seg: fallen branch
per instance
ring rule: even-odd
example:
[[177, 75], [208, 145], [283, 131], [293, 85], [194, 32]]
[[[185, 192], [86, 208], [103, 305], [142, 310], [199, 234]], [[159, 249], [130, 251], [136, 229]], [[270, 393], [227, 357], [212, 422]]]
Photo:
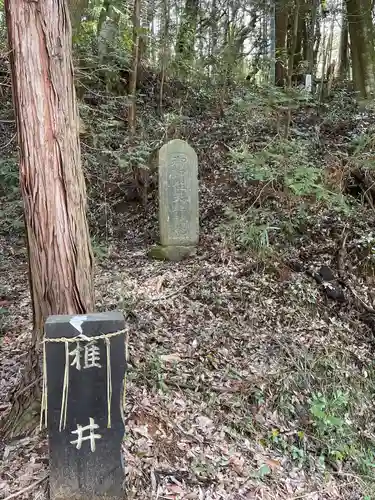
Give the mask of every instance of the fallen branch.
[[347, 252], [346, 251], [346, 243], [348, 235], [345, 228], [342, 235], [340, 247], [339, 247], [337, 255], [337, 264], [338, 272], [340, 279], [344, 279], [345, 260]]
[[8, 147], [13, 141], [16, 138], [17, 134], [14, 134], [11, 138], [6, 144], [1, 146], [0, 149], [4, 149]]
[[355, 298], [362, 306], [368, 313], [375, 314], [375, 309], [370, 306], [363, 301], [349, 283], [346, 284], [346, 285], [352, 294]]
[[165, 300], [180, 294], [183, 291], [198, 279], [200, 273], [198, 273], [194, 278], [190, 280], [185, 284], [176, 290], [167, 294], [156, 297], [151, 299], [152, 303], [160, 300]]
[[39, 485], [43, 482], [48, 478], [48, 473], [47, 475], [40, 479], [36, 481], [30, 485], [14, 493], [5, 498], [4, 500], [10, 500], [10, 499], [18, 497], [18, 496], [27, 492], [31, 490]]

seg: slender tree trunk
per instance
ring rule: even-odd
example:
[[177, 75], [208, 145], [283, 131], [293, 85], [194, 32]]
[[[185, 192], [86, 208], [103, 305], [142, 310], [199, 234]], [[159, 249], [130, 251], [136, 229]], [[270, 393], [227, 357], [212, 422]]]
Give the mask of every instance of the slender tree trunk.
[[228, 75], [233, 42], [231, 34], [229, 13], [228, 10], [225, 14], [224, 27], [224, 33], [223, 50], [222, 48], [223, 56], [223, 65], [220, 74], [220, 86], [219, 113], [221, 117], [224, 113], [225, 101], [227, 97], [227, 93]]
[[115, 2], [111, 0], [104, 0], [97, 27], [98, 41], [97, 39], [99, 60], [103, 68], [101, 73], [106, 84], [107, 91], [110, 92], [117, 75], [113, 75], [113, 70], [111, 71], [110, 67], [111, 59], [113, 58], [114, 46], [118, 33], [120, 18], [120, 14]]
[[169, 41], [170, 9], [170, 4], [169, 0], [163, 0], [163, 14], [164, 24], [162, 32], [162, 38], [161, 43], [162, 47], [161, 54], [161, 76], [160, 80], [159, 101], [158, 105], [159, 113], [162, 114], [163, 108], [163, 100], [164, 86], [166, 75], [166, 71], [168, 63], [169, 53], [168, 47], [169, 45]]
[[131, 103], [130, 105], [128, 122], [131, 135], [135, 135], [136, 127], [136, 98], [137, 82], [138, 74], [139, 56], [140, 34], [140, 20], [141, 4], [141, 0], [135, 0], [133, 10], [133, 44], [132, 67], [132, 71], [130, 77], [130, 83], [129, 87]]
[[343, 9], [342, 16], [342, 23], [340, 37], [339, 63], [339, 68], [338, 75], [340, 80], [344, 80], [348, 78], [349, 68], [349, 59], [348, 55], [349, 53], [348, 49], [349, 35], [347, 18], [345, 1], [343, 1], [342, 8]]
[[86, 194], [80, 156], [78, 112], [74, 88], [71, 49], [71, 30], [66, 0], [45, 0], [41, 3], [22, 0], [5, 0], [5, 6], [10, 52], [14, 103], [20, 151], [20, 183], [24, 206], [25, 223], [27, 232], [31, 298], [33, 309], [33, 327], [32, 342], [21, 387], [13, 394], [13, 405], [9, 416], [1, 425], [5, 437], [35, 431], [40, 407], [40, 374], [39, 355], [45, 319], [52, 314], [72, 314], [93, 311], [94, 299], [92, 280], [92, 254], [86, 215]]
[[268, 59], [269, 53], [269, 49], [268, 45], [269, 41], [268, 24], [269, 12], [268, 4], [267, 0], [264, 0], [263, 4], [261, 7], [261, 13], [262, 19], [261, 23], [262, 43], [262, 57], [264, 61]]
[[325, 95], [326, 87], [326, 82], [325, 78], [327, 65], [328, 56], [329, 52], [329, 48], [331, 41], [331, 31], [328, 35], [327, 44], [326, 41], [326, 35], [324, 32], [322, 47], [322, 65], [321, 84], [319, 90], [319, 103], [322, 103], [324, 99]]
[[276, 85], [279, 86], [284, 87], [285, 83], [287, 59], [286, 43], [287, 39], [288, 13], [289, 8], [287, 2], [284, 0], [275, 0], [276, 3], [275, 8], [275, 18], [276, 40], [276, 56], [275, 75]]
[[[289, 34], [288, 47], [288, 63], [287, 86], [290, 93], [292, 86], [292, 81], [294, 66], [294, 59], [297, 42], [300, 8], [300, 0], [295, 0], [293, 11], [293, 27]], [[284, 138], [288, 138], [290, 129], [292, 109], [290, 104], [287, 111], [287, 117], [284, 134]]]
[[[335, 69], [336, 61], [332, 61], [333, 42], [334, 32], [334, 18], [331, 23], [330, 32], [327, 50], [328, 53], [327, 58], [326, 69], [327, 67], [327, 77], [326, 75], [327, 83], [327, 89], [326, 93], [328, 98], [330, 95], [332, 86], [335, 74]], [[323, 75], [324, 77], [324, 72]]]
[[312, 0], [312, 5], [311, 10], [309, 15], [309, 19], [307, 29], [307, 55], [306, 53], [307, 61], [307, 69], [306, 78], [309, 74], [311, 76], [305, 79], [312, 81], [314, 73], [314, 69], [315, 64], [314, 57], [314, 47], [316, 39], [316, 35], [315, 31], [317, 20], [317, 13], [319, 2], [319, 0]]
[[148, 19], [150, 36], [150, 40], [149, 44], [150, 48], [149, 50], [152, 63], [155, 66], [157, 63], [157, 47], [155, 37], [155, 19], [158, 14], [155, 12], [156, 6], [155, 0], [149, 0], [147, 17]]
[[294, 73], [298, 75], [301, 73], [301, 61], [305, 59], [305, 55], [306, 37], [306, 16], [308, 11], [308, 7], [305, 0], [300, 0], [299, 14], [298, 19], [298, 24], [296, 42], [296, 47], [294, 55], [293, 65]]
[[270, 13], [270, 81], [271, 85], [275, 85], [276, 77], [276, 33], [275, 18], [276, 14], [275, 5], [276, 0], [271, 0]]
[[211, 7], [211, 12], [210, 35], [211, 33], [209, 50], [210, 58], [210, 75], [214, 72], [216, 76], [218, 72], [219, 58], [217, 58], [219, 46], [219, 21], [218, 23], [219, 12], [217, 2], [217, 0], [212, 0]]
[[178, 60], [184, 63], [187, 62], [187, 63], [191, 62], [194, 57], [194, 52], [196, 36], [196, 32], [198, 20], [199, 0], [186, 0], [183, 16], [177, 35], [176, 50], [176, 55]]
[[346, 0], [347, 12], [349, 26], [351, 57], [352, 55], [353, 79], [355, 88], [363, 98], [369, 98], [375, 91], [375, 59], [374, 36], [374, 28], [372, 23], [371, 8], [371, 0]]

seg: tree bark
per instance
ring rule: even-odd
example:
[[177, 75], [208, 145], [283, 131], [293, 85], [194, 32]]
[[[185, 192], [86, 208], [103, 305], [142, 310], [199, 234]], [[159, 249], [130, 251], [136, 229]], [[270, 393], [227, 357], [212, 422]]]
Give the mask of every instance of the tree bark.
[[359, 93], [362, 98], [369, 98], [375, 91], [375, 67], [374, 28], [372, 23], [371, 8], [371, 0], [346, 0], [347, 16], [349, 26], [350, 46], [352, 62], [354, 87]]
[[340, 80], [344, 80], [348, 78], [349, 70], [349, 56], [348, 58], [349, 53], [348, 49], [349, 45], [349, 36], [345, 2], [343, 0], [342, 9], [343, 9], [342, 16], [340, 39], [339, 60], [339, 76]]
[[176, 56], [179, 61], [188, 63], [192, 61], [194, 57], [194, 51], [196, 35], [196, 31], [198, 22], [199, 4], [199, 0], [186, 0], [181, 24], [178, 31], [176, 45]]
[[132, 61], [132, 70], [130, 76], [129, 92], [131, 101], [129, 111], [128, 121], [130, 134], [133, 136], [135, 135], [136, 127], [136, 96], [138, 73], [139, 62], [140, 52], [140, 22], [141, 4], [141, 0], [135, 0], [133, 8], [133, 38]]
[[271, 85], [275, 85], [275, 81], [276, 74], [275, 70], [276, 60], [276, 33], [275, 18], [276, 14], [275, 5], [275, 0], [271, 0], [271, 6], [270, 4], [271, 9], [270, 16], [270, 81]]
[[32, 2], [25, 0], [5, 0], [5, 6], [12, 76], [13, 98], [17, 127], [20, 152], [20, 183], [23, 202], [28, 245], [30, 288], [33, 311], [33, 330], [31, 347], [21, 385], [12, 397], [13, 405], [7, 420], [2, 422], [2, 432], [6, 437], [35, 431], [40, 405], [40, 351], [45, 319], [51, 314], [66, 314], [85, 313], [94, 309], [94, 298], [92, 278], [92, 254], [86, 214], [86, 196], [85, 183], [81, 164], [79, 138], [79, 118], [73, 81], [73, 72], [71, 48], [71, 29], [66, 0], [45, 0], [41, 2]]
[[298, 22], [298, 26], [296, 40], [296, 47], [294, 55], [293, 68], [294, 74], [298, 75], [302, 73], [301, 62], [307, 60], [307, 36], [306, 21], [307, 15], [310, 9], [310, 5], [307, 5], [306, 0], [301, 0], [300, 3]]
[[309, 13], [309, 18], [307, 28], [307, 46], [306, 50], [307, 50], [306, 56], [307, 62], [307, 74], [314, 75], [315, 66], [314, 53], [314, 47], [316, 40], [316, 31], [317, 13], [319, 4], [319, 0], [312, 0], [311, 9]]
[[163, 30], [161, 36], [161, 52], [160, 57], [161, 63], [161, 67], [160, 86], [159, 93], [158, 110], [161, 115], [163, 111], [163, 98], [164, 86], [166, 75], [167, 68], [170, 54], [169, 51], [169, 39], [170, 17], [170, 4], [169, 0], [163, 0], [162, 6], [162, 10], [164, 23]]
[[275, 7], [276, 51], [275, 76], [275, 81], [277, 86], [284, 87], [286, 81], [287, 53], [286, 43], [287, 37], [289, 7], [287, 1], [283, 0], [275, 0]]
[[[293, 7], [291, 16], [293, 19], [293, 26], [289, 33], [288, 42], [288, 61], [287, 84], [287, 88], [290, 93], [292, 89], [292, 81], [294, 66], [294, 59], [297, 41], [299, 23], [300, 5], [300, 0], [295, 0]], [[287, 112], [287, 118], [284, 131], [284, 138], [287, 139], [289, 135], [291, 121], [292, 115], [292, 107], [290, 103]]]

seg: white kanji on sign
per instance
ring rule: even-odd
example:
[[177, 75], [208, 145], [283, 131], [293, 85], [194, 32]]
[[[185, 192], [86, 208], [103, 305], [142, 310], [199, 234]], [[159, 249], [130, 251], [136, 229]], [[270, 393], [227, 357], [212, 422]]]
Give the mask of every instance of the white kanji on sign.
[[71, 366], [75, 366], [77, 370], [81, 370], [81, 353], [82, 349], [79, 342], [77, 342], [76, 347], [76, 348], [69, 352], [69, 355], [74, 358], [73, 359], [71, 363]]
[[75, 348], [68, 354], [73, 357], [71, 364], [71, 366], [75, 366], [76, 370], [81, 370], [82, 367], [81, 362], [81, 356], [82, 350], [84, 353], [84, 361], [83, 368], [85, 369], [93, 367], [101, 368], [100, 359], [100, 348], [96, 345], [96, 341], [94, 340], [87, 343], [86, 342], [83, 348], [78, 340]]
[[[71, 431], [72, 434], [77, 434], [77, 439], [69, 442], [74, 445], [76, 445], [76, 449], [81, 449], [82, 443], [84, 441], [90, 441], [90, 447], [92, 452], [94, 452], [96, 448], [95, 440], [103, 437], [99, 434], [95, 434], [94, 430], [100, 428], [95, 422], [93, 418], [89, 417], [89, 425], [85, 426], [77, 425], [77, 429], [75, 431]], [[89, 431], [89, 435], [84, 436], [85, 431]]]
[[84, 368], [96, 367], [101, 368], [101, 364], [99, 363], [100, 359], [100, 348], [96, 345], [96, 341], [94, 340], [85, 345], [84, 350]]

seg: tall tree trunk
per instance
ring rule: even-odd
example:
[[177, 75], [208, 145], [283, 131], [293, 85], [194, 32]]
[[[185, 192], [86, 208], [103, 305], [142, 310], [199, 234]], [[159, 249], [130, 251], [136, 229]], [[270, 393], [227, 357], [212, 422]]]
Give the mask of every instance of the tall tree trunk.
[[152, 50], [155, 44], [151, 41], [151, 32], [152, 24], [155, 8], [155, 0], [149, 0], [143, 3], [139, 16], [140, 17], [139, 40], [139, 46], [138, 50], [139, 54], [138, 75], [137, 84], [142, 84], [144, 80], [144, 73], [143, 69], [149, 67], [152, 56]]
[[[261, 52], [263, 61], [267, 61], [269, 54], [269, 46], [268, 48], [269, 38], [268, 28], [269, 10], [268, 1], [264, 0], [262, 5], [260, 6], [261, 20]], [[263, 64], [264, 68], [267, 65]]]
[[[324, 33], [323, 34], [322, 50], [321, 83], [319, 89], [319, 103], [322, 103], [327, 93], [327, 87], [325, 78], [328, 58], [330, 43], [331, 45], [332, 23], [331, 24], [331, 29], [327, 37], [326, 34], [325, 26], [323, 26]], [[327, 43], [325, 42], [327, 38]], [[334, 18], [333, 20], [332, 22], [334, 22]]]
[[320, 22], [320, 20], [317, 15], [315, 30], [315, 35], [313, 51], [313, 66], [318, 67], [318, 64], [319, 56], [321, 52], [320, 48], [322, 41], [322, 29], [324, 29], [324, 24]]
[[276, 39], [276, 55], [275, 74], [276, 85], [283, 87], [285, 85], [287, 60], [286, 41], [287, 41], [288, 13], [289, 8], [286, 0], [275, 0], [275, 17]]
[[158, 13], [157, 13], [155, 0], [149, 0], [148, 4], [147, 13], [147, 18], [149, 25], [148, 29], [149, 31], [149, 56], [153, 65], [156, 66], [157, 62], [157, 46], [155, 42], [155, 21], [157, 17]]
[[299, 74], [301, 73], [301, 61], [305, 60], [306, 52], [306, 38], [307, 34], [306, 29], [306, 18], [309, 7], [305, 0], [301, 0], [300, 3], [297, 34], [296, 41], [296, 47], [294, 55], [294, 59], [293, 63], [294, 73]]
[[120, 18], [120, 12], [117, 6], [118, 1], [116, 2], [112, 0], [104, 0], [97, 27], [98, 41], [98, 52], [100, 63], [104, 69], [101, 72], [106, 83], [107, 91], [111, 92], [111, 87], [116, 79], [110, 69], [113, 56], [115, 41], [118, 33]]
[[276, 17], [275, 2], [277, 0], [271, 0], [270, 19], [270, 74], [269, 76], [271, 85], [275, 85], [276, 77], [275, 67], [276, 63], [276, 36], [275, 15]]
[[[335, 69], [336, 61], [332, 61], [333, 42], [334, 34], [334, 18], [331, 23], [330, 31], [327, 50], [328, 54], [327, 57], [327, 61], [325, 65], [327, 69], [326, 71], [327, 89], [326, 93], [328, 98], [330, 95], [332, 86], [335, 74]], [[324, 70], [323, 72], [323, 79], [324, 77]]]
[[220, 90], [219, 109], [219, 113], [221, 117], [224, 113], [225, 101], [226, 101], [228, 88], [228, 76], [232, 52], [232, 48], [233, 42], [231, 33], [230, 24], [229, 12], [228, 9], [225, 13], [223, 30], [224, 32], [224, 36], [222, 54], [223, 52], [223, 60], [222, 67], [220, 73]]
[[45, 319], [52, 314], [72, 314], [92, 311], [94, 307], [94, 297], [92, 279], [92, 254], [86, 214], [86, 195], [84, 178], [81, 166], [79, 136], [79, 120], [74, 87], [71, 48], [71, 27], [65, 0], [45, 0], [41, 2], [31, 2], [23, 0], [5, 0], [5, 6], [10, 52], [14, 106], [16, 118], [20, 151], [20, 183], [24, 206], [24, 213], [28, 244], [30, 287], [33, 310], [33, 325], [32, 342], [21, 387], [14, 393], [12, 409], [6, 420], [2, 422], [2, 430], [6, 437], [35, 430], [40, 406], [40, 343], [42, 339]]
[[138, 71], [140, 52], [140, 20], [141, 4], [141, 0], [134, 0], [133, 13], [133, 39], [132, 62], [132, 70], [130, 76], [130, 82], [129, 89], [131, 102], [130, 104], [128, 121], [129, 125], [129, 129], [132, 136], [136, 135], [135, 134], [136, 128], [136, 95], [137, 85]]
[[375, 59], [374, 36], [374, 30], [371, 13], [372, 9], [371, 0], [346, 0], [350, 40], [350, 47], [352, 59], [353, 75], [354, 86], [363, 98], [369, 98], [375, 91]]
[[342, 8], [342, 18], [340, 38], [339, 61], [339, 68], [338, 75], [340, 80], [344, 80], [348, 78], [349, 68], [348, 45], [349, 39], [349, 35], [347, 18], [345, 1], [343, 1]]
[[185, 7], [182, 20], [178, 31], [176, 45], [176, 55], [178, 60], [182, 62], [191, 62], [194, 57], [194, 51], [198, 18], [199, 4], [199, 0], [186, 0]]
[[307, 75], [311, 75], [311, 80], [314, 73], [315, 60], [314, 59], [314, 47], [316, 39], [316, 35], [315, 31], [317, 20], [317, 15], [319, 0], [312, 0], [312, 4], [311, 9], [309, 13], [309, 18], [307, 28], [307, 51], [306, 55], [307, 61]]
[[[290, 93], [291, 92], [292, 86], [292, 81], [294, 66], [294, 59], [297, 42], [299, 22], [300, 6], [300, 0], [295, 0], [292, 12], [293, 25], [289, 33], [288, 42], [288, 64], [287, 83], [287, 87]], [[285, 126], [284, 137], [288, 138], [290, 129], [292, 110], [291, 104], [289, 104], [287, 112], [287, 118]]]
[[215, 75], [218, 72], [219, 58], [218, 59], [219, 39], [219, 11], [217, 3], [217, 0], [212, 0], [211, 6], [210, 21], [210, 43], [209, 47], [210, 61], [210, 72], [215, 71]]
[[164, 24], [161, 37], [161, 56], [160, 54], [161, 64], [160, 84], [159, 95], [158, 110], [161, 115], [163, 111], [163, 99], [164, 85], [166, 76], [166, 72], [169, 58], [169, 37], [170, 15], [170, 4], [169, 0], [163, 0], [162, 6], [163, 10], [162, 9]]

